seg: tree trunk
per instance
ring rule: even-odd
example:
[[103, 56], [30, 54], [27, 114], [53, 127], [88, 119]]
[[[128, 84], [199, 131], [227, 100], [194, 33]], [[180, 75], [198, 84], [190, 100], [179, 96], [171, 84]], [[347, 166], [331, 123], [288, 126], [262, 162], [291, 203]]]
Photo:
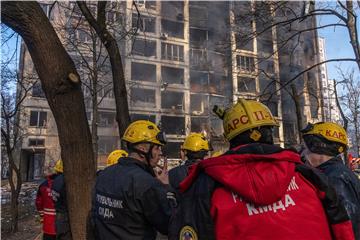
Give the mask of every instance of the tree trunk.
[[[99, 120], [98, 111], [98, 78], [97, 59], [97, 55], [96, 57], [97, 49], [97, 38], [93, 37], [93, 47], [92, 54], [93, 52], [92, 61], [93, 66], [92, 85], [93, 89], [92, 90], [92, 112], [93, 116], [92, 123], [92, 136], [93, 152], [95, 165], [95, 169], [97, 169], [98, 149], [98, 118]], [[96, 35], [92, 34], [92, 36]]]
[[[118, 125], [119, 136], [121, 137], [125, 131], [130, 121], [129, 109], [127, 99], [127, 93], [124, 74], [123, 69], [120, 52], [116, 40], [112, 35], [106, 28], [105, 21], [105, 14], [103, 14], [101, 19], [97, 18], [97, 22], [86, 6], [86, 3], [82, 1], [77, 1], [78, 5], [81, 11], [92, 28], [95, 30], [101, 41], [104, 45], [108, 53], [112, 69], [113, 87], [114, 94], [116, 106], [116, 118]], [[97, 6], [102, 5], [103, 12], [105, 9], [106, 2], [100, 2]], [[102, 10], [98, 7], [98, 15]]]
[[73, 239], [85, 239], [86, 233], [86, 221], [91, 205], [91, 191], [95, 177], [94, 161], [91, 140], [91, 135], [87, 121], [80, 79], [73, 62], [64, 48], [48, 19], [37, 2], [18, 2], [1, 2], [1, 20], [21, 36], [27, 46], [40, 80], [51, 110], [54, 116], [57, 127], [61, 149], [61, 156], [63, 161], [70, 221], [72, 235]]
[[5, 149], [8, 157], [9, 165], [9, 181], [11, 192], [10, 212], [11, 218], [10, 230], [13, 234], [18, 231], [18, 219], [19, 213], [18, 204], [18, 200], [21, 188], [22, 181], [21, 177], [20, 168], [16, 164], [13, 155], [14, 148], [11, 144], [11, 134], [14, 133], [13, 128], [11, 128], [11, 121], [9, 116], [3, 118], [2, 120], [5, 121], [5, 129], [2, 128], [2, 135]]
[[359, 122], [359, 116], [356, 114], [354, 117], [354, 123], [355, 133], [355, 137], [356, 151], [357, 157], [360, 157], [360, 142], [359, 129], [359, 125], [358, 120]]
[[344, 124], [344, 129], [347, 130], [348, 124], [348, 120], [345, 115], [342, 108], [338, 97], [337, 88], [336, 89], [337, 85], [336, 80], [333, 80], [334, 86], [334, 92], [335, 96], [336, 104], [340, 112], [340, 114], [342, 118], [344, 123], [343, 126]]
[[9, 147], [8, 143], [6, 143], [7, 147], [7, 154], [9, 158], [9, 181], [11, 192], [10, 214], [11, 216], [11, 232], [14, 233], [18, 231], [18, 221], [19, 213], [18, 204], [19, 196], [21, 189], [22, 180], [21, 179], [20, 170], [15, 164], [11, 149]]
[[[346, 131], [347, 131], [348, 124], [348, 120], [345, 115], [341, 106], [339, 99], [338, 100], [337, 85], [336, 80], [333, 80], [334, 88], [334, 92], [335, 96], [336, 104], [340, 112], [340, 114], [343, 120], [343, 126]], [[344, 152], [344, 160], [346, 165], [349, 166], [348, 155], [348, 150], [347, 148]]]
[[291, 84], [292, 96], [293, 101], [294, 101], [296, 113], [297, 119], [297, 127], [298, 131], [297, 134], [298, 138], [298, 142], [301, 144], [302, 142], [301, 131], [303, 128], [303, 121], [301, 109], [301, 105], [298, 93], [297, 94], [296, 86], [293, 84]]
[[18, 200], [19, 194], [16, 194], [16, 190], [15, 189], [11, 189], [11, 203], [10, 207], [11, 223], [11, 227], [10, 229], [11, 233], [14, 233], [18, 231], [18, 219], [19, 213], [18, 204]]
[[347, 2], [346, 0], [347, 16], [347, 23], [346, 23], [348, 27], [347, 28], [349, 33], [350, 41], [351, 44], [354, 52], [355, 57], [357, 60], [357, 62], [359, 70], [360, 70], [360, 46], [358, 32], [357, 28], [357, 24], [355, 16], [352, 14], [356, 14], [353, 7], [353, 1], [349, 0]]
[[[93, 103], [92, 109], [92, 113], [93, 117], [91, 126], [92, 128], [92, 138], [93, 150], [94, 162], [96, 169], [97, 167], [98, 149], [98, 130], [97, 132], [98, 126], [98, 111], [97, 98], [97, 94], [98, 93], [94, 92], [94, 96], [91, 97], [93, 98], [92, 105]], [[98, 89], [95, 86], [96, 84], [92, 85], [94, 86], [94, 90]]]
[[[103, 42], [106, 47], [110, 60], [112, 68], [113, 83], [115, 100], [116, 106], [116, 120], [118, 124], [119, 130], [119, 136], [121, 137], [124, 133], [130, 122], [130, 118], [128, 105], [127, 98], [127, 92], [125, 83], [125, 79], [123, 69], [120, 53], [117, 44], [116, 39], [110, 35], [104, 34], [104, 39], [107, 35], [108, 40], [103, 40]], [[108, 44], [104, 43], [108, 42]]]

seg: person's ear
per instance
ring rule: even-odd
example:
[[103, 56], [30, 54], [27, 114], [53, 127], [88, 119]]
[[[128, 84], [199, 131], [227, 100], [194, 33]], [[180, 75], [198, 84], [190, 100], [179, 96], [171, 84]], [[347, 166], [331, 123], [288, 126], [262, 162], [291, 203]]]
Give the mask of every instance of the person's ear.
[[147, 152], [148, 150], [147, 144], [142, 143], [138, 145], [138, 148], [140, 151]]
[[185, 152], [182, 148], [180, 151], [180, 156], [181, 160], [185, 160]]

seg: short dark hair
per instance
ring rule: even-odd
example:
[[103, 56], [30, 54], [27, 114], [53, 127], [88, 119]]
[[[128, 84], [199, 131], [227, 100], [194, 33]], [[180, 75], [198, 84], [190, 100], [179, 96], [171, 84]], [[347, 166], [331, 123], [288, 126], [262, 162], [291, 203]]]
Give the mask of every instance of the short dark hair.
[[[248, 130], [238, 135], [232, 139], [230, 141], [230, 148], [232, 148], [236, 147], [240, 145], [252, 143], [257, 143], [274, 144], [272, 132], [272, 126], [264, 126]], [[260, 132], [261, 136], [259, 140], [257, 141], [253, 140], [250, 136], [253, 130], [256, 130]]]
[[[309, 134], [311, 135], [304, 135], [303, 138], [306, 145], [309, 150], [314, 153], [327, 155], [330, 156], [336, 156], [343, 152], [346, 148], [347, 147], [342, 144], [337, 142], [332, 142], [321, 136], [317, 135]], [[342, 149], [341, 151], [339, 150]]]
[[185, 150], [186, 152], [186, 157], [189, 159], [204, 159], [205, 157], [208, 153], [208, 151], [204, 150], [195, 152], [193, 151]]
[[136, 151], [133, 150], [136, 149], [138, 145], [144, 144], [148, 144], [150, 145], [153, 143], [144, 142], [134, 143], [126, 142], [126, 148], [123, 149], [125, 150], [129, 153], [136, 152]]

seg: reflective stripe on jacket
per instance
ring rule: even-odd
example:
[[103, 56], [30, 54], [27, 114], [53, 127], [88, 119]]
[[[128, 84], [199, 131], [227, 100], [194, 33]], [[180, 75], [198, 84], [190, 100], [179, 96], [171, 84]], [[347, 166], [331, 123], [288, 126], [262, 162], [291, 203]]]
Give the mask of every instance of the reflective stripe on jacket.
[[[188, 199], [179, 203], [171, 222], [169, 239], [180, 239], [196, 235], [198, 239], [232, 239], [253, 240], [268, 239], [285, 240], [289, 239], [302, 240], [312, 239], [333, 240], [347, 240], [354, 239], [351, 223], [344, 207], [337, 197], [335, 192], [328, 184], [324, 176], [315, 169], [307, 167], [297, 167], [302, 165], [299, 154], [272, 145], [262, 144], [248, 144], [229, 151], [220, 157], [205, 159], [191, 169], [188, 177], [179, 185], [181, 190]], [[187, 190], [194, 194], [187, 196]]]
[[163, 234], [167, 234], [168, 230], [168, 224], [171, 213], [171, 207], [174, 200], [174, 195], [169, 187], [163, 184], [153, 176], [150, 168], [145, 164], [133, 158], [128, 157], [123, 159], [116, 164], [106, 168], [98, 174], [96, 180], [92, 206], [92, 222], [95, 228], [96, 239], [104, 240], [113, 239], [130, 239], [134, 240], [139, 239], [156, 239], [156, 230]]
[[41, 183], [38, 189], [36, 199], [36, 207], [43, 219], [43, 232], [47, 234], [54, 235], [56, 234], [55, 223], [55, 217], [56, 215], [54, 202], [52, 196], [52, 190], [51, 190], [53, 183], [54, 178], [58, 176], [57, 174], [55, 174], [47, 176], [45, 181]]

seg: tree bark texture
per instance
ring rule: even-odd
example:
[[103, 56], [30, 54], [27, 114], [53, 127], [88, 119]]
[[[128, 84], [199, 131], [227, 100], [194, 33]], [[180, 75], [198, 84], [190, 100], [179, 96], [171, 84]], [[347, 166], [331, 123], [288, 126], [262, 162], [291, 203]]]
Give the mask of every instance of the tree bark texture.
[[22, 181], [20, 172], [20, 168], [17, 167], [14, 161], [14, 160], [13, 156], [11, 152], [9, 153], [8, 151], [9, 163], [10, 166], [9, 171], [10, 171], [9, 178], [9, 182], [11, 190], [11, 202], [10, 206], [11, 216], [11, 232], [14, 232], [13, 233], [18, 231], [19, 208], [19, 197], [21, 189]]
[[[5, 91], [7, 90], [2, 89], [1, 95], [2, 103], [1, 101], [2, 106], [1, 113], [2, 124], [1, 128], [2, 144], [4, 145], [9, 164], [9, 183], [11, 192], [10, 211], [11, 218], [10, 223], [10, 230], [13, 234], [18, 231], [18, 221], [19, 215], [18, 200], [21, 189], [22, 182], [20, 168], [20, 161], [18, 166], [14, 158], [14, 152], [18, 137], [17, 135], [18, 131], [14, 125], [13, 121], [14, 116], [17, 112], [17, 110], [8, 112], [9, 108], [8, 104], [14, 104], [7, 99]], [[6, 78], [1, 80], [6, 81]]]
[[295, 84], [291, 84], [291, 88], [292, 92], [291, 96], [294, 102], [297, 118], [297, 127], [298, 131], [297, 134], [297, 138], [300, 144], [302, 143], [301, 131], [303, 127], [302, 125], [303, 123], [303, 119], [301, 109], [300, 97], [298, 93], [297, 92]]
[[[337, 85], [336, 80], [333, 80], [334, 88], [334, 92], [336, 103], [337, 106], [340, 112], [341, 117], [343, 120], [343, 126], [346, 131], [347, 131], [348, 125], [348, 120], [344, 113], [344, 112], [339, 100], [337, 90]], [[348, 155], [348, 150], [347, 148], [344, 152], [344, 160], [346, 165], [349, 166]]]
[[81, 90], [80, 79], [73, 62], [64, 48], [48, 19], [37, 2], [18, 2], [1, 2], [1, 20], [19, 34], [23, 39], [27, 46], [36, 70], [38, 74], [49, 105], [56, 121], [61, 149], [61, 156], [64, 163], [64, 170], [67, 194], [67, 198], [72, 235], [73, 239], [85, 239], [86, 233], [86, 218], [91, 206], [91, 190], [94, 182], [95, 174], [91, 135], [87, 121], [83, 95]]
[[10, 126], [9, 119], [5, 119], [8, 132], [7, 133], [3, 132], [2, 133], [9, 162], [9, 183], [11, 191], [10, 213], [11, 217], [11, 232], [13, 233], [18, 231], [18, 219], [19, 217], [18, 200], [21, 189], [22, 181], [21, 176], [20, 169], [21, 168], [16, 165], [15, 160], [13, 156], [14, 149], [11, 147], [10, 138], [10, 134], [11, 134], [9, 126]]
[[357, 28], [357, 24], [356, 17], [357, 19], [356, 13], [353, 6], [353, 2], [352, 0], [348, 0], [347, 2], [346, 0], [347, 16], [347, 23], [346, 21], [347, 27], [349, 32], [350, 42], [354, 51], [354, 54], [357, 60], [357, 64], [360, 71], [360, 46], [358, 32]]
[[129, 124], [130, 120], [129, 110], [127, 98], [127, 93], [124, 74], [120, 53], [116, 39], [112, 35], [106, 28], [105, 21], [105, 16], [104, 12], [105, 10], [106, 2], [98, 2], [98, 17], [99, 18], [95, 19], [87, 7], [85, 2], [81, 1], [77, 1], [79, 7], [81, 11], [92, 28], [95, 30], [101, 41], [104, 45], [108, 53], [111, 65], [113, 82], [113, 88], [116, 106], [116, 119], [118, 126], [119, 136], [121, 137]]
[[98, 122], [99, 118], [98, 111], [98, 77], [97, 58], [96, 54], [97, 52], [97, 48], [96, 44], [97, 42], [97, 38], [93, 38], [92, 49], [92, 80], [92, 91], [91, 89], [92, 95], [92, 115], [93, 117], [91, 126], [92, 128], [92, 134], [93, 152], [94, 156], [95, 168], [97, 168], [98, 150]]

